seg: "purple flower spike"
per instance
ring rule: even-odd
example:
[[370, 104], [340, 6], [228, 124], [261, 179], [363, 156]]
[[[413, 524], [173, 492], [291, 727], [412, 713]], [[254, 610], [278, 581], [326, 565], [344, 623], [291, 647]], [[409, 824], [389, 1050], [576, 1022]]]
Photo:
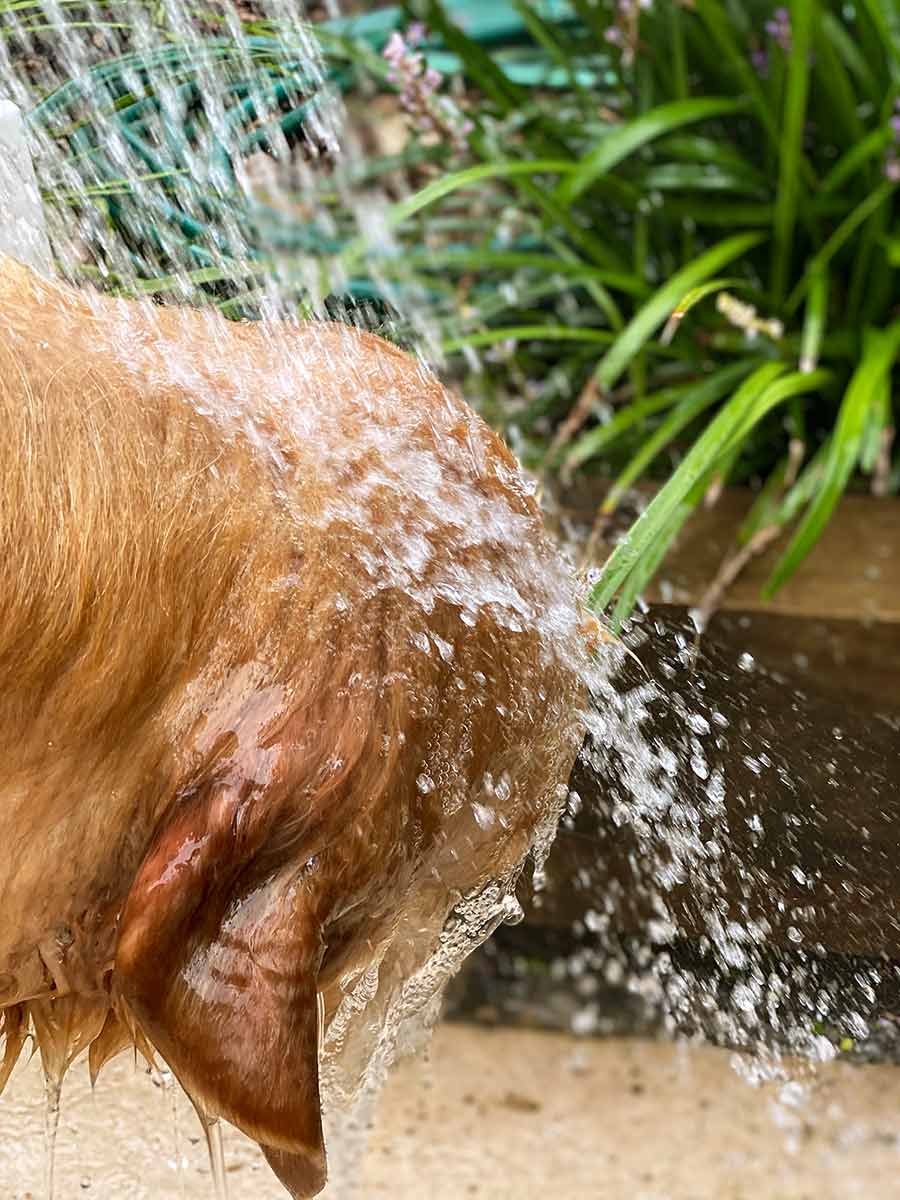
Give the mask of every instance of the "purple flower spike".
[[416, 50], [426, 36], [425, 27], [420, 21], [411, 25], [403, 36], [398, 30], [392, 33], [382, 53], [392, 68], [387, 73], [387, 80], [398, 89], [401, 106], [408, 116], [413, 128], [423, 134], [436, 136], [449, 141], [460, 150], [465, 144], [465, 136], [472, 131], [472, 126], [451, 99], [436, 94], [444, 79], [441, 72], [427, 65], [424, 54]]
[[754, 69], [759, 76], [764, 79], [768, 78], [769, 70], [768, 54], [764, 48], [754, 48], [751, 52], [751, 61]]
[[764, 27], [767, 35], [781, 48], [784, 53], [789, 53], [792, 45], [792, 31], [790, 14], [787, 8], [781, 6], [775, 10], [772, 18], [766, 22]]
[[628, 69], [632, 66], [640, 49], [640, 31], [642, 15], [653, 8], [655, 0], [617, 0], [613, 13], [613, 21], [603, 32], [605, 41], [619, 50], [622, 65]]
[[396, 66], [398, 66], [408, 53], [408, 48], [400, 32], [394, 31], [391, 35], [383, 50], [383, 57], [389, 62]]

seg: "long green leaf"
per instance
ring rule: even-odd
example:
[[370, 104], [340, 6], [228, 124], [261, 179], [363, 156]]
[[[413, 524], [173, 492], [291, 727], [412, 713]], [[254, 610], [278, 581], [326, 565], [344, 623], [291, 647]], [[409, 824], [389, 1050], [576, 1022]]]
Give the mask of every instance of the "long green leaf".
[[826, 195], [835, 193], [850, 179], [873, 159], [881, 157], [893, 139], [893, 132], [888, 124], [874, 130], [850, 147], [823, 179], [819, 194]]
[[715, 117], [734, 115], [747, 107], [743, 100], [723, 98], [692, 98], [661, 105], [622, 125], [615, 127], [603, 137], [598, 145], [576, 164], [574, 172], [556, 188], [556, 197], [561, 204], [569, 205], [596, 180], [649, 142], [687, 124]]
[[758, 76], [748, 60], [735, 35], [734, 24], [724, 5], [717, 0], [695, 0], [696, 10], [707, 27], [715, 44], [724, 57], [726, 63], [737, 76], [743, 91], [750, 97], [757, 114], [773, 144], [777, 146], [779, 138], [778, 125]]
[[559, 174], [573, 172], [574, 164], [566, 160], [508, 160], [504, 161], [479, 164], [445, 175], [422, 188], [418, 192], [393, 206], [389, 211], [390, 224], [397, 224], [453, 192], [484, 180], [520, 176], [533, 176], [537, 174]]
[[751, 402], [731, 432], [720, 453], [726, 454], [731, 452], [773, 408], [788, 400], [807, 392], [816, 390], [826, 385], [831, 379], [831, 374], [828, 370], [820, 368], [811, 372], [793, 372], [775, 381], [759, 396]]
[[610, 331], [576, 326], [538, 325], [528, 325], [499, 328], [479, 331], [447, 340], [441, 346], [446, 353], [451, 353], [466, 347], [483, 347], [510, 340], [523, 341], [577, 341], [608, 344], [614, 336]]
[[744, 377], [748, 374], [753, 364], [750, 360], [737, 363], [723, 369], [701, 383], [681, 389], [682, 399], [651, 435], [645, 439], [639, 449], [613, 483], [602, 504], [602, 511], [607, 514], [614, 512], [623, 495], [632, 484], [642, 476], [659, 453], [668, 445], [704, 411], [721, 398]]
[[900, 321], [885, 330], [869, 330], [865, 336], [862, 358], [847, 387], [818, 490], [800, 526], [765, 587], [764, 595], [768, 598], [790, 578], [820, 536], [859, 461], [869, 408], [877, 399], [900, 349]]
[[892, 416], [891, 409], [891, 382], [887, 372], [875, 391], [870, 403], [862, 439], [860, 455], [860, 467], [864, 473], [871, 475], [874, 471], [882, 450], [884, 434], [890, 429]]
[[687, 198], [673, 197], [666, 201], [665, 209], [666, 215], [681, 221], [687, 221], [700, 226], [724, 227], [730, 229], [736, 227], [770, 228], [774, 210], [772, 205], [737, 202], [730, 200], [708, 201], [694, 197]]
[[800, 165], [802, 157], [802, 144], [809, 84], [809, 67], [808, 62], [813, 21], [813, 0], [792, 0], [790, 8], [792, 33], [782, 131], [779, 146], [780, 174], [775, 207], [772, 288], [775, 305], [779, 306], [783, 300], [791, 261], [793, 236], [800, 191]]
[[802, 334], [799, 365], [801, 371], [811, 371], [817, 364], [824, 336], [827, 319], [828, 293], [828, 272], [823, 268], [819, 268], [811, 274], [809, 293]]
[[784, 364], [766, 363], [756, 369], [723, 407], [695, 443], [676, 472], [656, 496], [609, 559], [600, 578], [588, 594], [587, 603], [594, 611], [602, 611], [620, 589], [679, 507], [703, 478], [709, 475], [719, 461], [732, 455], [740, 442], [773, 407], [801, 391], [816, 390], [829, 380], [829, 372], [821, 371], [804, 374], [796, 372], [784, 377]]
[[800, 474], [796, 482], [781, 502], [774, 516], [774, 523], [784, 526], [794, 521], [803, 507], [811, 498], [817, 487], [830, 451], [831, 438], [829, 436]]
[[822, 16], [822, 29], [827, 35], [848, 71], [854, 76], [858, 87], [862, 88], [868, 95], [868, 99], [875, 104], [881, 103], [882, 95], [878, 78], [871, 68], [864, 55], [850, 31], [833, 13], [825, 12]]
[[586, 603], [596, 611], [602, 611], [699, 478], [709, 470], [711, 463], [717, 459], [730, 434], [745, 410], [773, 382], [785, 371], [784, 365], [779, 363], [765, 363], [754, 370], [720, 411], [693, 446], [676, 472], [656, 496], [608, 560], [601, 576], [590, 592]]
[[[385, 216], [389, 227], [395, 227], [420, 211], [455, 192], [486, 180], [510, 178], [540, 174], [561, 174], [570, 172], [575, 168], [571, 162], [564, 160], [506, 160], [501, 162], [483, 163], [445, 175], [422, 188], [411, 196], [392, 205]], [[356, 239], [345, 248], [340, 256], [344, 268], [349, 269], [365, 257], [370, 245], [370, 239], [364, 236]]]
[[395, 265], [401, 273], [411, 267], [448, 271], [510, 271], [523, 270], [564, 278], [571, 283], [596, 281], [638, 298], [645, 298], [648, 291], [647, 284], [632, 273], [587, 266], [582, 262], [539, 252], [470, 249], [463, 248], [457, 249], [437, 250], [405, 254], [401, 257], [390, 255], [378, 262], [379, 267], [389, 269]]
[[663, 324], [687, 294], [724, 266], [766, 239], [762, 234], [746, 233], [732, 236], [719, 243], [677, 272], [641, 307], [616, 340], [598, 367], [596, 377], [602, 390], [609, 390], [615, 383], [657, 328]]
[[661, 336], [661, 341], [667, 343], [671, 341], [684, 318], [690, 310], [709, 296], [730, 287], [740, 287], [741, 280], [734, 278], [718, 277], [702, 284], [692, 289], [681, 299], [669, 318]]
[[877, 32], [879, 41], [891, 57], [894, 77], [900, 79], [900, 16], [892, 0], [860, 0]]
[[676, 133], [661, 140], [657, 148], [660, 156], [684, 161], [728, 167], [746, 177], [748, 183], [765, 187], [770, 182], [757, 166], [753, 165], [737, 146], [720, 138], [711, 137], [689, 131]]
[[609, 421], [590, 430], [579, 438], [572, 446], [565, 458], [563, 469], [565, 473], [570, 473], [611, 445], [636, 424], [658, 411], [671, 407], [681, 399], [684, 393], [684, 386], [662, 389], [632, 403], [615, 413]]
[[726, 192], [761, 197], [765, 197], [766, 189], [762, 181], [753, 180], [748, 173], [735, 169], [728, 163], [669, 162], [649, 167], [641, 172], [639, 176], [641, 187], [645, 192], [660, 191], [675, 191]]
[[820, 11], [813, 25], [814, 49], [814, 64], [813, 69], [816, 88], [820, 88], [828, 108], [830, 123], [840, 131], [841, 139], [845, 144], [855, 144], [864, 137], [864, 126], [858, 112], [859, 101], [853, 88], [849, 73], [830, 34], [830, 27], [823, 19]]
[[793, 313], [802, 301], [816, 272], [826, 267], [842, 247], [846, 244], [856, 231], [881, 205], [885, 203], [897, 186], [893, 181], [885, 180], [882, 184], [862, 200], [845, 218], [824, 245], [810, 261], [805, 273], [794, 289], [786, 303], [787, 313]]
[[692, 494], [677, 506], [665, 524], [660, 527], [641, 559], [624, 584], [609, 622], [612, 632], [618, 632], [621, 628], [622, 622], [628, 617], [638, 598], [657, 570], [682, 526], [690, 514], [694, 506]]

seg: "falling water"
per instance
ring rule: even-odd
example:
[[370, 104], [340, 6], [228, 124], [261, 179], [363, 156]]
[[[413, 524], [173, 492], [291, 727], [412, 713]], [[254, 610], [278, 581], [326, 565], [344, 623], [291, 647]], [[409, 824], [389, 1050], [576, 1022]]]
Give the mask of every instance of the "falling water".
[[46, 276], [52, 272], [52, 258], [48, 241], [42, 203], [27, 142], [25, 125], [20, 110], [9, 101], [0, 100], [0, 254], [13, 254]]
[[[799, 1060], [811, 1065], [832, 1061], [838, 1054], [896, 1059], [900, 1046], [892, 1013], [900, 987], [898, 967], [885, 959], [899, 934], [894, 910], [895, 872], [878, 850], [897, 816], [896, 723], [886, 716], [856, 714], [836, 697], [806, 693], [798, 683], [773, 674], [747, 654], [701, 643], [659, 609], [635, 618], [624, 642], [645, 667], [623, 655], [619, 670], [596, 681], [587, 742], [550, 863], [558, 892], [537, 900], [555, 913], [554, 929], [573, 921], [569, 945], [529, 997], [527, 980], [513, 981], [514, 1005], [531, 1004], [538, 1020], [586, 1034], [656, 1028], [672, 1035], [700, 1037], [744, 1052], [734, 1063], [753, 1080], [790, 1080]], [[506, 981], [527, 944], [514, 932], [502, 938], [495, 967]]]
[[204, 1119], [203, 1124], [208, 1150], [214, 1189], [215, 1200], [228, 1200], [228, 1192], [222, 1124], [219, 1119]]
[[45, 1097], [44, 1114], [45, 1159], [45, 1188], [46, 1200], [55, 1200], [55, 1177], [56, 1149], [59, 1129], [60, 1115], [61, 1081], [45, 1073], [44, 1084]]
[[[339, 251], [365, 234], [383, 260], [392, 243], [385, 193], [368, 179], [359, 141], [359, 121], [348, 121], [339, 86], [342, 63], [324, 60], [319, 41], [295, 0], [264, 0], [248, 12], [229, 3], [213, 4], [201, 15], [176, 0], [153, 5], [137, 0], [112, 5], [86, 0], [76, 6], [56, 0], [36, 0], [0, 11], [0, 99], [9, 98], [26, 114], [31, 148], [44, 202], [56, 270], [69, 279], [123, 292], [216, 306], [229, 316], [275, 315], [291, 311], [368, 322], [372, 282], [352, 278]], [[400, 296], [372, 258], [366, 272], [391, 303], [374, 318], [382, 327], [397, 320], [424, 345], [435, 346], [427, 309]]]
[[[880, 909], [883, 871], [872, 861], [861, 876], [862, 861], [851, 840], [866, 845], [866, 823], [894, 807], [897, 778], [887, 725], [859, 720], [824, 697], [812, 699], [746, 656], [713, 655], [714, 670], [698, 667], [690, 638], [653, 619], [636, 628], [635, 642], [653, 642], [658, 669], [655, 681], [604, 691], [587, 758], [592, 770], [611, 782], [607, 811], [614, 825], [632, 837], [637, 851], [635, 884], [652, 913], [646, 926], [645, 985], [673, 1032], [692, 1027], [725, 1044], [755, 1051], [754, 1071], [784, 1072], [781, 1051], [813, 1061], [830, 1061], [846, 1043], [865, 1043], [878, 989], [892, 983], [893, 968], [857, 959], [839, 984], [828, 953], [852, 951], [856, 942], [849, 912], [859, 921], [872, 920]], [[837, 785], [843, 789], [839, 832], [829, 829]], [[892, 922], [878, 922], [884, 946], [890, 944]], [[695, 947], [694, 962], [681, 949], [687, 942]]]
[[[176, 1079], [168, 1068], [162, 1066], [151, 1070], [151, 1080], [159, 1087], [167, 1110], [167, 1115], [170, 1122], [172, 1143], [172, 1158], [169, 1163], [176, 1175], [179, 1196], [184, 1196], [184, 1169], [187, 1164], [182, 1145], [183, 1130], [179, 1112], [179, 1096], [180, 1090]], [[207, 1139], [208, 1152], [212, 1153]]]

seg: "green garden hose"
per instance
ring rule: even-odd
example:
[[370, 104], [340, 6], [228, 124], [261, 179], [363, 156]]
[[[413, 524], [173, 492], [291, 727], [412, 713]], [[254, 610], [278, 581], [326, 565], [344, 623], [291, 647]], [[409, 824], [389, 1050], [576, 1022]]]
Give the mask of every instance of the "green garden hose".
[[[247, 270], [265, 274], [272, 256], [336, 256], [356, 231], [327, 229], [315, 216], [304, 223], [249, 197], [238, 181], [241, 163], [260, 150], [273, 153], [302, 139], [323, 87], [349, 93], [358, 80], [361, 62], [385, 91], [390, 90], [381, 53], [392, 34], [404, 28], [408, 18], [397, 6], [312, 27], [323, 50], [325, 77], [315, 75], [296, 41], [272, 28], [234, 40], [218, 37], [126, 54], [104, 61], [58, 87], [32, 109], [27, 118], [35, 134], [52, 141], [79, 183], [66, 189], [60, 180], [43, 180], [46, 203], [83, 203], [87, 193], [115, 234], [127, 244], [134, 277], [145, 290], [164, 290], [168, 278], [186, 278], [210, 298], [233, 302], [236, 284], [222, 291], [229, 274], [247, 280]], [[545, 89], [570, 86], [572, 77], [533, 36], [515, 3], [449, 0], [444, 11], [469, 37], [490, 50], [491, 59], [517, 87]], [[433, 34], [419, 46], [429, 65], [446, 77], [462, 73], [462, 61]], [[225, 118], [212, 132], [203, 114], [203, 72], [212, 66], [221, 93], [216, 101]], [[567, 0], [545, 0], [539, 7], [542, 20], [559, 28], [578, 22]], [[354, 278], [342, 285], [345, 295], [379, 299], [379, 286], [368, 278]], [[205, 167], [198, 175], [198, 139], [202, 139]], [[115, 134], [117, 153], [110, 148], [110, 122]], [[591, 71], [581, 70], [584, 84], [592, 83]]]

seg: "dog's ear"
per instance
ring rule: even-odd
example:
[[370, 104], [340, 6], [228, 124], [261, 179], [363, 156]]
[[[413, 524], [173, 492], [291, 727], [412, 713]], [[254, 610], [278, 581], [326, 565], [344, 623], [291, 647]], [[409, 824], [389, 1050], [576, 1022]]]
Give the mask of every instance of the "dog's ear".
[[122, 916], [115, 965], [118, 993], [136, 1024], [173, 1071], [199, 1110], [211, 1117], [222, 1116], [259, 1142], [277, 1175], [296, 1199], [314, 1196], [324, 1187], [326, 1172], [318, 1086], [318, 1010], [317, 977], [323, 949], [320, 917], [316, 910], [315, 863], [304, 863], [302, 853], [285, 865], [255, 871], [253, 865], [264, 835], [252, 809], [265, 809], [267, 797], [231, 780], [203, 785], [182, 800], [153, 843], [133, 883]]

